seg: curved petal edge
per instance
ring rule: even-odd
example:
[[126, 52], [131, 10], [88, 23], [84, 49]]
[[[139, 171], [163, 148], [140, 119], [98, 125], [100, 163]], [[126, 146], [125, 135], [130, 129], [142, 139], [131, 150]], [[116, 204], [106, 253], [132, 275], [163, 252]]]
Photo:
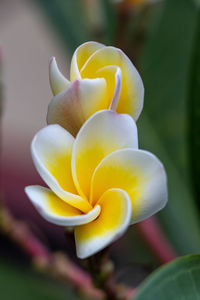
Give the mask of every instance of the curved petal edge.
[[96, 220], [84, 225], [75, 228], [75, 239], [77, 252], [77, 256], [83, 259], [95, 254], [123, 235], [126, 230], [130, 224], [131, 214], [131, 203], [129, 197], [127, 193], [119, 189], [112, 189], [105, 192], [102, 196], [98, 202], [101, 208], [101, 212]]
[[84, 214], [79, 210], [71, 206], [55, 195], [50, 189], [39, 186], [29, 186], [25, 188], [25, 192], [32, 203], [37, 210], [43, 218], [52, 223], [57, 225], [64, 226], [76, 226], [88, 223], [92, 221], [97, 218], [100, 213], [100, 206], [98, 205], [86, 214]]

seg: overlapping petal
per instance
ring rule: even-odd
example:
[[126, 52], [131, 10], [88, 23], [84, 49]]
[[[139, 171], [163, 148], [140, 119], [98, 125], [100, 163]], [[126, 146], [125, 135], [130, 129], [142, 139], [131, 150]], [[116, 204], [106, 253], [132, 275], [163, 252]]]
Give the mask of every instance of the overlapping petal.
[[70, 71], [70, 80], [72, 81], [75, 79], [81, 79], [81, 77], [80, 72], [83, 67], [91, 55], [101, 48], [102, 48], [106, 46], [100, 43], [91, 41], [92, 42], [87, 42], [79, 46], [74, 53], [72, 59]]
[[129, 115], [119, 114], [109, 110], [105, 110], [96, 113], [84, 124], [78, 134], [74, 143], [72, 157], [72, 172], [75, 185], [79, 194], [88, 198], [89, 200], [90, 184], [90, 180], [95, 169], [104, 157], [116, 150], [126, 148], [137, 148], [138, 146], [137, 128], [133, 119]]
[[101, 212], [97, 219], [87, 224], [79, 226], [75, 228], [75, 239], [76, 243], [77, 255], [80, 258], [85, 258], [94, 254], [102, 249], [119, 237], [123, 234], [128, 227], [130, 223], [131, 213], [131, 203], [128, 194], [122, 190], [118, 189], [112, 189], [105, 192], [102, 196], [98, 202], [101, 208]]
[[38, 186], [30, 186], [26, 188], [26, 193], [35, 207], [46, 220], [58, 225], [75, 227], [75, 238], [78, 257], [85, 258], [98, 252], [124, 233], [130, 223], [136, 223], [150, 216], [163, 208], [167, 200], [167, 185], [165, 171], [160, 161], [151, 153], [138, 149], [138, 143], [137, 128], [135, 122], [139, 116], [143, 107], [144, 87], [139, 74], [129, 59], [121, 50], [94, 42], [89, 42], [80, 46], [75, 52], [72, 59], [69, 82], [59, 70], [55, 58], [50, 59], [49, 71], [50, 83], [54, 97], [49, 105], [47, 119], [49, 125], [37, 133], [32, 142], [31, 148], [33, 160], [39, 173], [50, 189]]
[[97, 218], [100, 212], [100, 206], [98, 205], [86, 214], [84, 214], [79, 210], [73, 207], [62, 200], [58, 197], [50, 190], [46, 188], [39, 186], [28, 186], [25, 190], [29, 198], [40, 214], [48, 221], [55, 224], [65, 226], [75, 226], [85, 224], [92, 221]]
[[101, 195], [107, 190], [111, 188], [119, 188], [127, 192], [130, 198], [132, 205], [132, 223], [138, 222], [156, 213], [165, 206], [167, 199], [167, 190], [166, 175], [162, 164], [154, 155], [146, 151], [134, 149], [123, 149], [114, 152], [103, 159], [94, 172], [91, 184], [91, 199], [92, 205], [95, 205]]
[[88, 212], [91, 208], [87, 200], [83, 198], [78, 195], [73, 181], [71, 167], [71, 162], [72, 150], [74, 139], [65, 129], [58, 125], [49, 125], [38, 132], [34, 138], [32, 142], [31, 148], [33, 160], [38, 172], [49, 187], [53, 190], [56, 195], [68, 203], [84, 212]]
[[48, 108], [47, 121], [48, 124], [58, 124], [67, 129], [71, 133], [75, 136], [83, 123], [92, 115], [98, 110], [101, 110], [109, 106], [108, 101], [106, 94], [106, 83], [104, 78], [98, 78], [92, 79], [75, 80], [64, 90], [54, 97], [50, 103]]
[[120, 68], [116, 66], [111, 66], [106, 66], [96, 71], [95, 75], [94, 73], [94, 78], [97, 77], [104, 78], [106, 81], [106, 91], [105, 96], [107, 100], [107, 106], [104, 106], [104, 108], [109, 108], [113, 110], [114, 111], [116, 111], [118, 104], [121, 92], [122, 80], [122, 73]]
[[93, 78], [94, 74], [100, 69], [110, 65], [117, 66], [121, 69], [122, 75], [122, 86], [117, 112], [130, 114], [136, 121], [140, 114], [143, 107], [144, 90], [143, 83], [140, 76], [138, 72], [132, 63], [129, 59], [120, 49], [113, 47], [103, 47], [93, 53], [88, 59], [85, 64], [82, 68], [80, 72], [81, 78]]
[[129, 59], [120, 49], [113, 47], [106, 47], [105, 45], [95, 42], [87, 42], [77, 48], [72, 58], [70, 74], [70, 81], [67, 80], [58, 69], [55, 58], [50, 59], [49, 72], [50, 83], [54, 97], [49, 106], [47, 117], [48, 124], [52, 124], [56, 123], [61, 125], [75, 136], [82, 125], [89, 117], [97, 111], [104, 109], [111, 109], [120, 113], [125, 113], [129, 114], [137, 121], [143, 107], [144, 89], [141, 77], [132, 63]]

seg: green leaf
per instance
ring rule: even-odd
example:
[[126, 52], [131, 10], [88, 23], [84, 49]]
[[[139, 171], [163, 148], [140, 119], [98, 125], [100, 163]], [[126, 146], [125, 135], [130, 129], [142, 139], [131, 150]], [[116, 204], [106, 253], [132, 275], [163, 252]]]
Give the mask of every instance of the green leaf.
[[167, 235], [179, 254], [185, 254], [199, 252], [200, 246], [199, 218], [197, 209], [187, 185], [184, 184], [175, 164], [172, 161], [166, 148], [162, 144], [162, 142], [152, 124], [153, 123], [144, 113], [140, 121], [138, 129], [139, 133], [140, 147], [155, 153], [163, 162], [168, 176], [168, 193], [169, 201], [167, 205], [158, 215], [160, 220]]
[[[96, 18], [102, 18], [101, 22], [99, 32], [95, 32], [95, 28], [90, 28], [91, 25], [88, 19], [87, 13], [88, 9], [84, 6], [84, 2], [81, 0], [61, 0], [55, 1], [41, 0], [37, 0], [33, 3], [37, 2], [39, 6], [42, 10], [46, 16], [53, 29], [57, 32], [58, 36], [62, 42], [63, 46], [72, 54], [75, 49], [81, 44], [89, 40], [97, 40], [104, 43], [112, 44], [114, 40], [115, 36], [116, 29], [117, 23], [116, 12], [116, 8], [111, 0], [103, 0], [99, 2], [99, 10], [95, 11], [94, 10], [94, 14], [100, 14]], [[95, 16], [93, 17], [95, 20]]]
[[141, 66], [145, 89], [146, 90], [144, 111], [139, 122], [140, 147], [150, 150], [158, 156], [165, 165], [168, 177], [169, 201], [165, 209], [159, 214], [161, 222], [170, 240], [173, 244], [179, 254], [197, 253], [200, 249], [200, 231], [198, 209], [192, 193], [188, 169], [189, 170], [187, 130], [188, 108], [187, 103], [190, 80], [191, 65], [194, 55], [194, 50], [196, 46], [197, 34], [197, 27], [199, 20], [199, 6], [195, 0], [167, 0], [163, 2], [160, 10], [154, 18], [154, 23], [150, 26], [148, 36], [141, 57]]
[[133, 300], [153, 300], [157, 299], [162, 300], [173, 300], [171, 299], [180, 300], [196, 300], [200, 299], [200, 286], [199, 282], [200, 274], [200, 255], [190, 255], [177, 259], [171, 263], [160, 268], [149, 276], [139, 289], [139, 291]]
[[59, 0], [55, 1], [41, 0], [37, 0], [33, 3], [37, 2], [47, 17], [48, 20], [57, 33], [64, 47], [68, 49], [71, 53], [81, 44], [89, 40], [90, 36], [84, 8], [83, 1], [79, 0]]
[[14, 267], [0, 260], [0, 289], [1, 299], [8, 300], [14, 299], [17, 300], [36, 300], [34, 299], [41, 300], [64, 300], [68, 299], [73, 300], [79, 300], [81, 299], [74, 295], [70, 289], [68, 289], [63, 285], [46, 277], [39, 275], [36, 273], [26, 269], [20, 265]]
[[[194, 50], [193, 60], [192, 64], [191, 81], [191, 85], [190, 90], [188, 96], [188, 100], [189, 120], [189, 130], [190, 152], [190, 158], [192, 174], [192, 183], [194, 184], [194, 188], [196, 193], [196, 199], [197, 197], [199, 208], [200, 206], [200, 186], [199, 182], [200, 176], [200, 39], [198, 38], [196, 42], [196, 46]], [[197, 37], [200, 37], [200, 16], [197, 31], [196, 33]]]

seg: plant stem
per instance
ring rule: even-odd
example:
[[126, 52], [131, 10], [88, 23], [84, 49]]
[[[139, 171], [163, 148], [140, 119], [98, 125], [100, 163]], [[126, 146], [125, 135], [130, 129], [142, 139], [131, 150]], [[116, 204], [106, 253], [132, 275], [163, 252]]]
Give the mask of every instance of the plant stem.
[[144, 241], [147, 246], [160, 264], [164, 264], [169, 262], [177, 258], [177, 255], [171, 244], [170, 244], [158, 223], [158, 222], [155, 216], [153, 216], [135, 225], [141, 237]]
[[96, 288], [103, 290], [106, 296], [105, 300], [124, 300], [128, 298], [127, 287], [126, 289], [124, 285], [116, 283], [114, 277], [114, 267], [113, 263], [109, 258], [109, 253], [108, 248], [107, 248], [102, 251], [85, 260], [83, 264], [89, 273], [90, 273], [93, 280], [93, 283]]
[[108, 256], [108, 249], [107, 249], [84, 261], [85, 267], [89, 273], [83, 271], [80, 267], [73, 263], [69, 257], [65, 253], [61, 252], [52, 253], [31, 231], [26, 223], [15, 219], [4, 206], [2, 201], [0, 201], [0, 232], [5, 235], [7, 235], [9, 239], [16, 243], [31, 259], [34, 266], [40, 271], [60, 279], [74, 288], [77, 292], [79, 294], [88, 299], [103, 300], [127, 300], [132, 298], [135, 292], [135, 290], [116, 283], [114, 279], [113, 264]]
[[71, 261], [69, 257], [65, 254], [61, 252], [53, 253], [35, 236], [33, 234], [26, 223], [21, 221], [16, 220], [4, 206], [0, 200], [0, 232], [5, 235], [6, 235], [14, 242], [31, 258], [32, 262], [37, 269], [43, 272], [54, 276], [69, 284], [81, 295], [89, 299], [103, 300], [105, 299], [104, 294], [101, 290], [94, 287], [90, 276], [80, 268]]

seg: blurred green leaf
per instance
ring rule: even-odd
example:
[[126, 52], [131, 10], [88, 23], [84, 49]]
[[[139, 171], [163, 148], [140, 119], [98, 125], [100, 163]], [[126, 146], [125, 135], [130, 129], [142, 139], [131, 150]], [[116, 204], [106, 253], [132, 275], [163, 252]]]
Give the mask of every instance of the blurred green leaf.
[[63, 44], [71, 53], [81, 44], [86, 41], [90, 40], [90, 36], [84, 8], [83, 1], [79, 0], [59, 0], [55, 1], [41, 0], [32, 1], [35, 3], [38, 2], [39, 6], [47, 16], [49, 22], [55, 30]]
[[199, 282], [200, 274], [200, 255], [190, 255], [177, 259], [171, 263], [165, 266], [160, 268], [151, 275], [146, 280], [139, 290], [138, 294], [134, 298], [134, 300], [153, 300], [157, 299], [162, 300], [169, 300], [173, 299], [180, 300], [195, 300], [200, 299], [200, 286]]
[[[190, 113], [189, 116], [189, 131], [190, 151], [189, 156], [191, 164], [192, 176], [192, 182], [194, 186], [199, 207], [200, 207], [200, 186], [199, 182], [200, 178], [200, 155], [199, 157], [200, 151], [200, 16], [197, 30], [196, 34], [197, 36], [196, 46], [194, 50], [194, 53], [192, 65], [191, 80], [191, 85], [190, 90], [188, 96], [188, 109]], [[199, 14], [200, 15], [200, 11]]]
[[169, 201], [167, 205], [158, 215], [160, 220], [167, 235], [180, 255], [185, 254], [199, 252], [200, 246], [200, 239], [198, 213], [190, 192], [187, 186], [183, 181], [175, 165], [172, 161], [166, 148], [162, 144], [162, 142], [158, 135], [149, 118], [144, 113], [139, 123], [139, 132], [140, 148], [148, 149], [152, 152], [157, 154], [164, 164], [168, 177], [168, 185]]
[[81, 44], [89, 40], [97, 40], [104, 43], [108, 44], [112, 44], [114, 41], [117, 23], [117, 19], [116, 8], [111, 0], [102, 0], [99, 4], [99, 10], [95, 11], [94, 10], [94, 14], [100, 14], [96, 18], [102, 17], [100, 32], [96, 32], [94, 28], [89, 28], [91, 25], [88, 19], [89, 17], [87, 15], [89, 8], [85, 8], [86, 2], [79, 0], [67, 0], [69, 1], [61, 0], [54, 1], [42, 0], [37, 0], [33, 2], [36, 2], [45, 14], [49, 22], [57, 33], [61, 40], [64, 47], [72, 54], [77, 47]]
[[114, 43], [115, 34], [117, 25], [117, 19], [116, 8], [114, 4], [111, 0], [102, 0], [102, 5], [104, 17], [104, 30], [102, 40], [103, 43], [110, 45]]
[[200, 231], [198, 210], [191, 190], [189, 175], [189, 166], [187, 153], [188, 145], [187, 135], [188, 131], [187, 124], [188, 113], [187, 100], [190, 80], [191, 62], [192, 62], [197, 38], [197, 26], [199, 19], [199, 6], [195, 0], [165, 0], [158, 14], [154, 16], [154, 23], [150, 26], [148, 36], [141, 57], [141, 63], [142, 75], [146, 92], [145, 101], [145, 108], [139, 123], [140, 147], [147, 149], [158, 155], [164, 164], [168, 175], [169, 199], [168, 205], [159, 215], [164, 228], [169, 238], [175, 247], [179, 254], [195, 253], [200, 251]]
[[68, 289], [63, 285], [43, 276], [39, 275], [24, 268], [20, 266], [16, 266], [14, 267], [0, 260], [0, 287], [1, 299], [8, 300], [14, 299], [17, 300], [36, 300], [34, 299], [41, 300], [64, 300], [68, 299], [73, 300], [80, 300], [80, 298], [74, 295], [70, 289]]

